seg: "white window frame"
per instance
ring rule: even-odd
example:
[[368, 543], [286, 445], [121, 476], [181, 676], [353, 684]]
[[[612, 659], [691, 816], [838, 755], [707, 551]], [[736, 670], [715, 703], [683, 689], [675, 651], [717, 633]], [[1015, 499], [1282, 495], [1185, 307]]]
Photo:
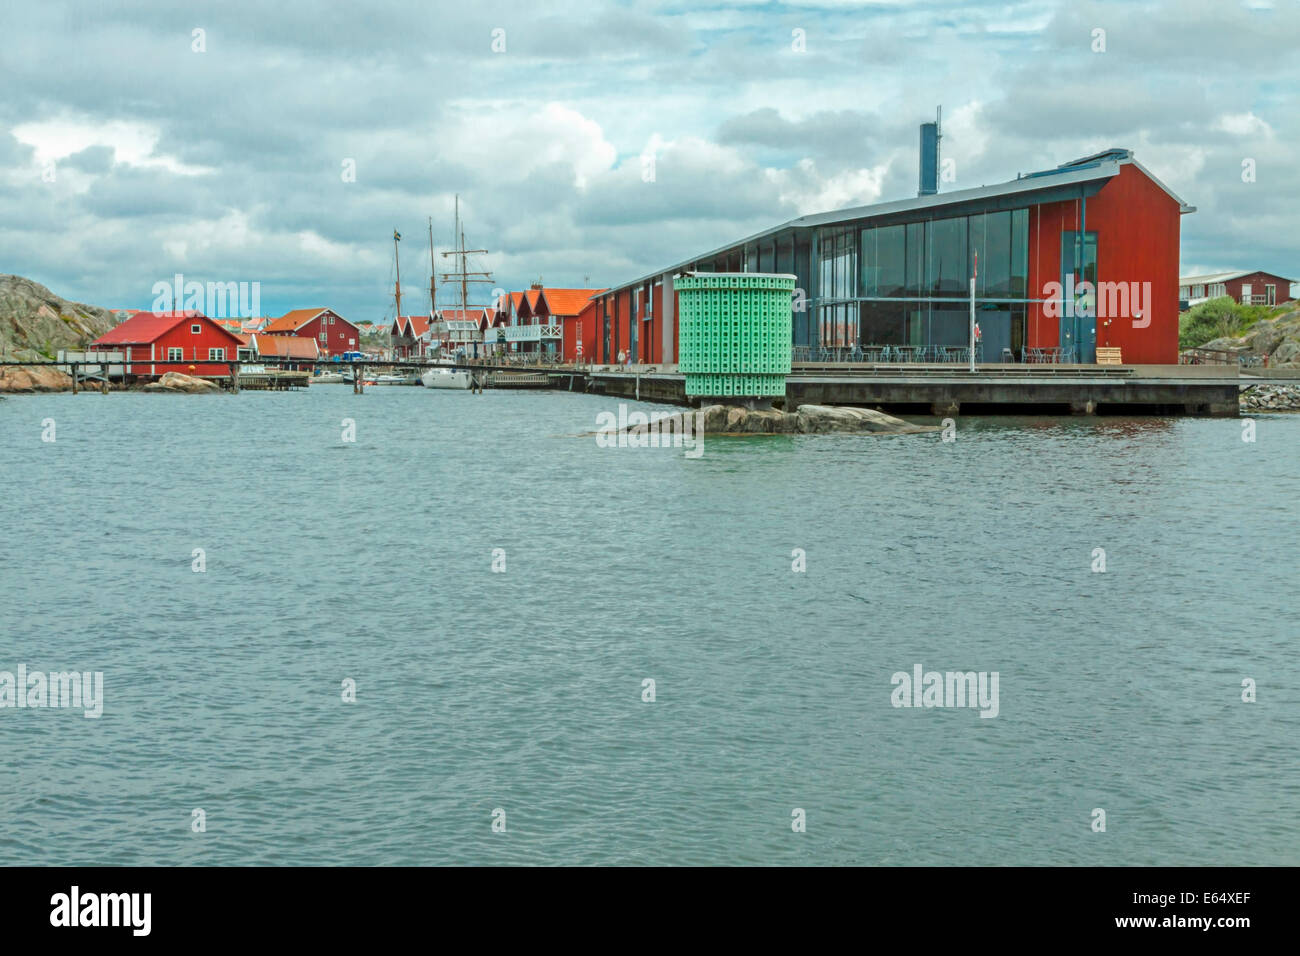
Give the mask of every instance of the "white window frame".
[[225, 348], [223, 347], [221, 348], [209, 348], [208, 360], [216, 361], [226, 361]]
[[201, 334], [202, 330], [202, 325], [198, 323], [193, 323], [190, 328], [191, 334]]
[[169, 347], [167, 361], [170, 362], [180, 362], [184, 360], [183, 352], [183, 348], [179, 347]]

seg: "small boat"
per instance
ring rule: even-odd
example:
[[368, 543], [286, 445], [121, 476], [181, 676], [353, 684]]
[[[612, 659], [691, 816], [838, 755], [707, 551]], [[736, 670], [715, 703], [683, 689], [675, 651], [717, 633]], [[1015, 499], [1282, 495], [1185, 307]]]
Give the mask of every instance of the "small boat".
[[367, 384], [388, 385], [413, 385], [419, 383], [414, 373], [385, 373], [376, 376], [373, 383], [368, 382]]
[[343, 374], [338, 372], [323, 372], [314, 376], [309, 380], [310, 384], [338, 384], [346, 382]]
[[470, 372], [462, 369], [442, 368], [432, 368], [425, 371], [421, 377], [422, 384], [427, 388], [452, 389], [470, 389]]

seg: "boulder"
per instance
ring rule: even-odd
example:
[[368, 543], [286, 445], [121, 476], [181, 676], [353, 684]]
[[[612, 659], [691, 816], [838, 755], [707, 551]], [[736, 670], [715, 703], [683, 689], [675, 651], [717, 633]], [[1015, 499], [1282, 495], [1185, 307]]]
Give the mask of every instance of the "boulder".
[[167, 392], [196, 394], [217, 392], [221, 390], [219, 385], [212, 381], [174, 372], [167, 372], [158, 380], [144, 386], [142, 390], [150, 392]]
[[1271, 354], [1269, 366], [1275, 367], [1300, 365], [1300, 340], [1288, 341], [1281, 342]]
[[72, 386], [71, 376], [53, 367], [42, 367], [6, 366], [0, 368], [0, 392], [19, 393], [44, 392], [70, 390]]
[[897, 434], [926, 432], [939, 430], [937, 426], [917, 426], [879, 411], [865, 408], [812, 405], [801, 405], [794, 416], [797, 422], [797, 430], [803, 433], [860, 432]]
[[[661, 434], [681, 433], [688, 427], [692, 433], [699, 426], [705, 434], [722, 435], [855, 433], [862, 434], [912, 434], [939, 431], [939, 426], [916, 425], [875, 410], [861, 408], [803, 405], [793, 413], [772, 409], [755, 410], [737, 406], [711, 405], [696, 411], [665, 416], [652, 423], [651, 428]], [[647, 432], [645, 426], [624, 429], [627, 434]], [[683, 415], [691, 418], [684, 426]]]

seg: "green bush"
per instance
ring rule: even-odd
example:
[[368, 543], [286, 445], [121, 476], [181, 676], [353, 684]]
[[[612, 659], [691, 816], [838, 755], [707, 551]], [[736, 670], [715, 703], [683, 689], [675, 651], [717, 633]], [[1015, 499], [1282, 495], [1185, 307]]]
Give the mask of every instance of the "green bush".
[[1260, 320], [1272, 317], [1280, 312], [1278, 307], [1261, 305], [1251, 306], [1239, 305], [1228, 296], [1221, 296], [1201, 303], [1181, 315], [1179, 321], [1179, 350], [1200, 347], [1212, 340], [1225, 337], [1238, 337], [1243, 335]]

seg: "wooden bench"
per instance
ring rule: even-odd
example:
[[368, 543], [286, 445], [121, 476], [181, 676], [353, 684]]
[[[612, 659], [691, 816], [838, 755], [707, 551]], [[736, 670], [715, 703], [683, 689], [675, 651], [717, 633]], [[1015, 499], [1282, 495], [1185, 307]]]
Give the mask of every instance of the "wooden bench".
[[1099, 365], [1122, 365], [1121, 351], [1121, 347], [1098, 347], [1096, 350], [1096, 363]]

